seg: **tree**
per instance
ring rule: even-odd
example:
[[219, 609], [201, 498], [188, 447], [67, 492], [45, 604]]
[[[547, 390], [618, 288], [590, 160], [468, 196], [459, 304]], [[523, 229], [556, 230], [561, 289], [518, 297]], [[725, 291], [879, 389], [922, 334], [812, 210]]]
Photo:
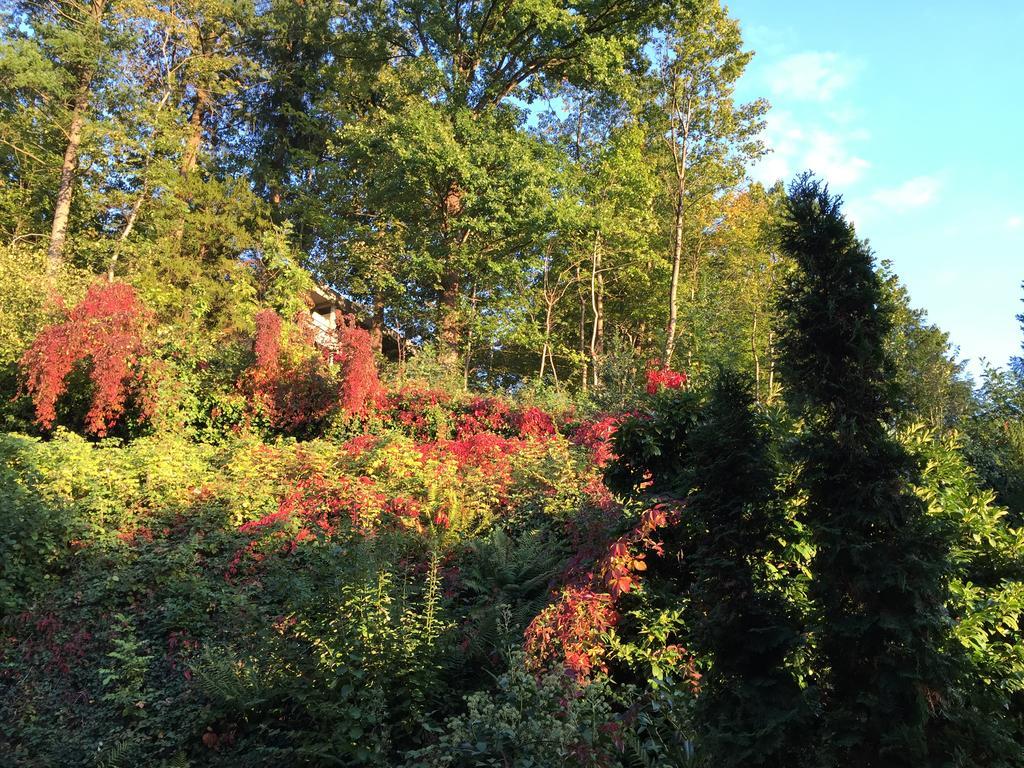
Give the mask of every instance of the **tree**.
[[792, 669], [787, 668], [787, 657], [801, 644], [796, 614], [778, 583], [773, 584], [766, 565], [778, 541], [792, 533], [786, 529], [785, 510], [776, 489], [778, 472], [768, 432], [754, 410], [755, 401], [750, 383], [733, 372], [722, 371], [688, 439], [692, 463], [693, 491], [688, 495], [686, 516], [693, 538], [683, 549], [694, 577], [690, 591], [694, 650], [706, 655], [712, 662], [696, 702], [697, 725], [710, 764], [718, 766], [798, 766], [804, 761], [809, 712]]
[[797, 263], [781, 297], [780, 361], [790, 407], [807, 423], [796, 453], [803, 466], [801, 481], [806, 497], [806, 515], [816, 549], [810, 593], [817, 616], [815, 642], [820, 658], [819, 685], [823, 708], [820, 749], [822, 765], [867, 766], [924, 765], [929, 751], [929, 726], [935, 706], [947, 696], [950, 671], [938, 650], [947, 639], [947, 542], [910, 486], [921, 481], [916, 463], [885, 429], [899, 401], [893, 381], [893, 364], [884, 344], [893, 323], [870, 252], [841, 214], [841, 200], [814, 178], [805, 174], [792, 184], [780, 233], [781, 248]]
[[564, 80], [577, 85], [598, 82], [638, 57], [650, 26], [666, 13], [668, 4], [618, 0], [581, 3], [559, 0], [503, 5], [496, 3], [407, 2], [398, 0], [380, 6], [365, 4], [347, 24], [349, 29], [367, 29], [370, 51], [387, 50], [395, 65], [385, 72], [379, 100], [342, 140], [351, 142], [361, 182], [374, 181], [367, 192], [355, 196], [364, 215], [373, 217], [372, 228], [400, 226], [409, 238], [404, 249], [413, 289], [436, 309], [428, 328], [449, 355], [463, 344], [463, 318], [475, 292], [480, 305], [519, 290], [518, 277], [540, 263], [540, 237], [550, 204], [544, 148], [522, 129], [528, 115], [512, 98], [531, 101], [543, 86], [551, 90]]
[[698, 279], [691, 275], [690, 298], [680, 309], [680, 317], [687, 331], [687, 368], [695, 377], [722, 366], [734, 369], [752, 377], [757, 401], [770, 404], [780, 391], [775, 373], [774, 294], [792, 264], [779, 250], [773, 231], [779, 218], [785, 193], [781, 185], [768, 190], [755, 183], [746, 188], [726, 193], [711, 206], [718, 220], [693, 242], [705, 264]]
[[[41, 3], [21, 2], [14, 4], [1, 67], [7, 71], [11, 88], [5, 95], [6, 107], [16, 118], [11, 128], [21, 132], [5, 137], [4, 144], [14, 152], [12, 159], [18, 177], [33, 163], [40, 164], [51, 177], [44, 187], [54, 195], [49, 201], [48, 221], [50, 231], [47, 252], [47, 267], [51, 280], [62, 264], [79, 173], [80, 153], [98, 82], [103, 79], [112, 47], [108, 0], [50, 0]], [[33, 184], [45, 184], [39, 176], [32, 176]]]
[[[664, 40], [660, 42], [657, 59], [656, 128], [664, 138], [670, 154], [670, 190], [672, 217], [670, 236], [671, 275], [668, 298], [668, 318], [663, 359], [671, 365], [678, 331], [678, 295], [684, 251], [687, 210], [694, 200], [710, 197], [742, 179], [744, 162], [756, 156], [763, 150], [756, 138], [767, 104], [763, 101], [737, 106], [733, 99], [734, 87], [753, 54], [743, 50], [738, 22], [730, 18], [718, 0], [701, 0], [684, 11], [666, 31]], [[692, 253], [691, 282], [695, 290], [700, 256]], [[693, 185], [694, 171], [700, 181]]]
[[[549, 110], [541, 115], [536, 133], [556, 146], [560, 163], [557, 183], [555, 226], [546, 247], [545, 264], [547, 282], [539, 281], [545, 307], [550, 298], [575, 294], [576, 302], [560, 304], [560, 312], [545, 313], [545, 341], [552, 341], [548, 328], [560, 330], [562, 355], [575, 363], [582, 386], [603, 387], [610, 363], [605, 346], [620, 338], [634, 348], [650, 347], [648, 336], [661, 312], [654, 291], [662, 272], [655, 250], [658, 231], [655, 203], [660, 185], [656, 164], [650, 160], [650, 138], [641, 115], [634, 83], [623, 77], [600, 94], [584, 88], [560, 88]], [[552, 289], [550, 275], [556, 268], [560, 278]]]
[[907, 290], [891, 270], [891, 265], [883, 261], [881, 268], [883, 294], [892, 314], [892, 327], [887, 340], [887, 345], [895, 366], [895, 375], [901, 399], [898, 410], [904, 421], [915, 421], [940, 430], [958, 427], [970, 412], [972, 396], [971, 384], [964, 374], [965, 363], [956, 359], [956, 351], [951, 345], [948, 334], [935, 325], [928, 322], [926, 312], [911, 307]]
[[67, 139], [54, 206], [48, 254], [48, 268], [51, 274], [58, 270], [62, 261], [78, 165], [79, 151], [89, 107], [93, 80], [101, 63], [99, 59], [104, 49], [102, 24], [108, 0], [92, 0], [88, 4], [69, 0], [53, 3], [54, 22], [59, 26], [68, 25], [71, 36], [60, 35], [61, 41], [73, 41], [63, 53], [68, 57], [63, 62], [73, 80], [73, 97], [66, 131]]
[[1019, 368], [1010, 370], [989, 366], [984, 367], [972, 411], [964, 426], [966, 437], [964, 451], [986, 486], [995, 492], [999, 503], [1008, 507], [1016, 524], [1024, 524], [1024, 373]]

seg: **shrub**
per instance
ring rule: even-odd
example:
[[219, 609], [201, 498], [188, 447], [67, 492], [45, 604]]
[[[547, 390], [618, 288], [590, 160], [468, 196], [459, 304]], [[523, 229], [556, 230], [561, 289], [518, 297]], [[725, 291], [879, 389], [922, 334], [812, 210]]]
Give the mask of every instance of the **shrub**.
[[135, 396], [140, 419], [145, 420], [152, 413], [153, 403], [145, 386], [151, 371], [146, 359], [148, 348], [142, 338], [150, 315], [128, 284], [116, 283], [94, 283], [80, 303], [61, 321], [44, 328], [21, 358], [21, 365], [26, 377], [26, 386], [34, 404], [37, 423], [47, 430], [57, 421], [57, 403], [66, 392], [69, 378], [78, 366], [86, 366], [92, 387], [91, 403], [84, 417], [85, 431], [103, 437], [124, 415], [130, 397]]

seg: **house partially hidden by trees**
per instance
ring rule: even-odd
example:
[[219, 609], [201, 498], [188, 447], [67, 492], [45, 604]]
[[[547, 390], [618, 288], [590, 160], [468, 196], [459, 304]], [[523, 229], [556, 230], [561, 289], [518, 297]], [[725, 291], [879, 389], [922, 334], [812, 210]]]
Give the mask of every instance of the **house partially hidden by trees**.
[[372, 321], [373, 313], [371, 309], [342, 295], [328, 286], [319, 283], [306, 292], [305, 298], [314, 334], [314, 342], [318, 347], [334, 352], [338, 344], [338, 328], [345, 324], [354, 324], [369, 331], [375, 352], [394, 360], [403, 358], [408, 351], [409, 341], [397, 330]]

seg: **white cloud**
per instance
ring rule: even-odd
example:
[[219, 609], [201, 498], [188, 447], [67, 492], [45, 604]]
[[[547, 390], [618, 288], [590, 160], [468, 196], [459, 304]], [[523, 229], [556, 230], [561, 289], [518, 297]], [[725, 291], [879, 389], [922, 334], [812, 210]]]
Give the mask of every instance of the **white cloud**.
[[835, 187], [837, 191], [859, 180], [870, 165], [868, 161], [858, 156], [847, 146], [850, 141], [865, 138], [862, 132], [840, 132], [817, 126], [804, 128], [786, 111], [777, 111], [769, 114], [763, 139], [770, 152], [753, 168], [752, 175], [756, 180], [769, 184], [779, 179], [787, 180], [799, 171], [810, 170]]
[[859, 180], [870, 164], [864, 159], [853, 154], [845, 145], [846, 141], [843, 136], [829, 131], [818, 129], [813, 132], [807, 145], [803, 164], [833, 186], [837, 188], [845, 187]]
[[909, 180], [895, 187], [878, 190], [872, 194], [871, 199], [880, 205], [898, 211], [906, 211], [911, 209], [924, 207], [935, 201], [941, 186], [940, 180], [933, 176], [920, 176]]
[[830, 52], [805, 52], [791, 55], [768, 67], [766, 71], [767, 86], [775, 96], [792, 98], [797, 100], [823, 102], [831, 100], [835, 94], [848, 86], [855, 78], [862, 67], [860, 63]]
[[1020, 229], [1020, 228], [1024, 227], [1024, 217], [1017, 215], [1011, 215], [1006, 221], [1006, 227], [1012, 230]]

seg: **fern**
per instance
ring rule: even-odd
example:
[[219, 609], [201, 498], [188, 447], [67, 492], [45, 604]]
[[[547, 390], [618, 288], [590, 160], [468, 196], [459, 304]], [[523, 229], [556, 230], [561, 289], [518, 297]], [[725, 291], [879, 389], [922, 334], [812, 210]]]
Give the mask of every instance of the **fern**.
[[97, 757], [96, 764], [97, 768], [124, 768], [128, 765], [134, 765], [138, 763], [128, 763], [128, 758], [135, 753], [137, 744], [136, 742], [128, 739], [121, 739], [108, 749], [100, 753]]

